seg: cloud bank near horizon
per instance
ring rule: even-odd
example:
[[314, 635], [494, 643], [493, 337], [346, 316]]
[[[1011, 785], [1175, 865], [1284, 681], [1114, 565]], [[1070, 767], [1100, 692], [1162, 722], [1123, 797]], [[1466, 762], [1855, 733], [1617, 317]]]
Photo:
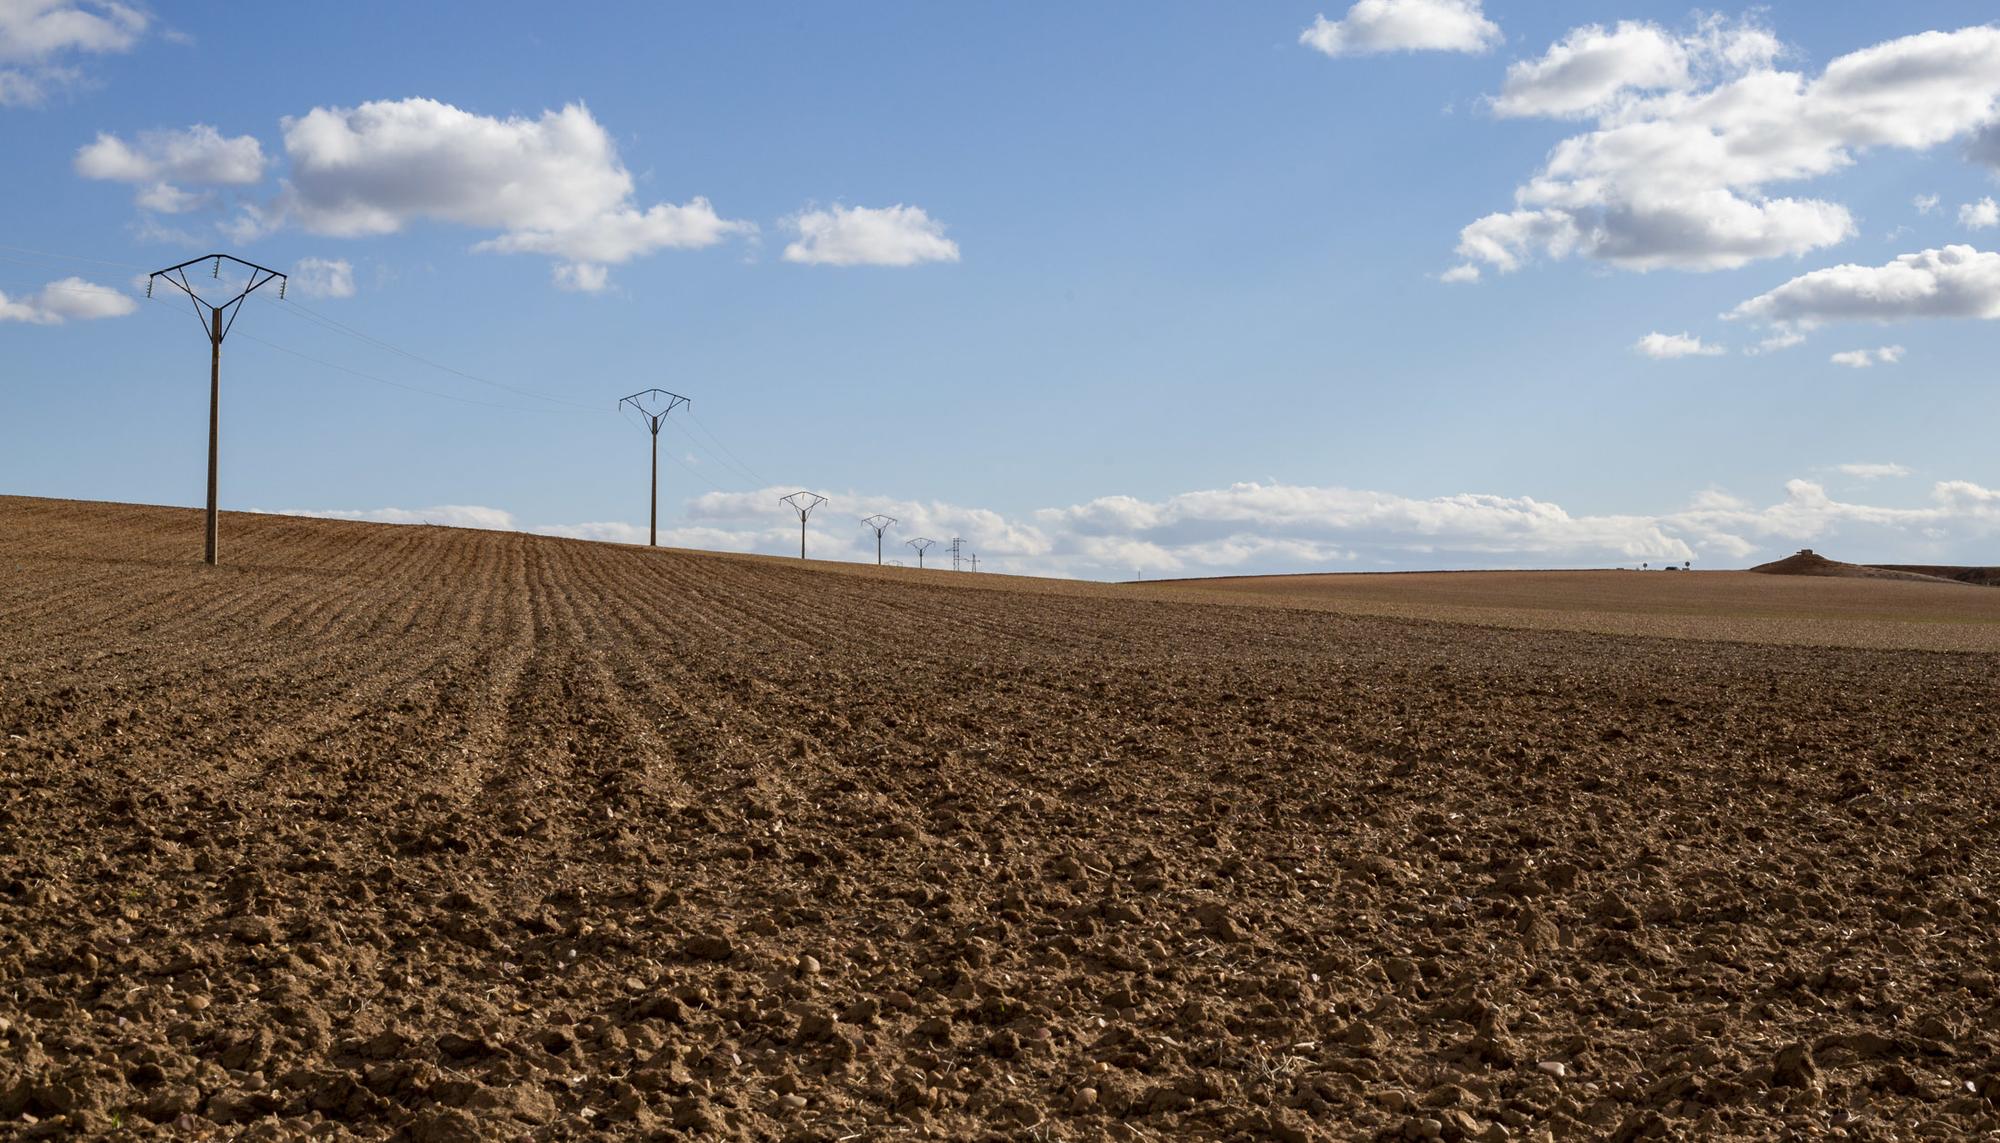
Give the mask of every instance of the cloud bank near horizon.
[[[1918, 504], [1887, 505], [1837, 499], [1819, 482], [1801, 478], [1786, 482], [1782, 498], [1762, 504], [1718, 490], [1699, 491], [1682, 508], [1659, 514], [1578, 514], [1533, 497], [1471, 493], [1422, 499], [1362, 489], [1249, 482], [1151, 500], [1117, 495], [1012, 516], [989, 509], [850, 492], [834, 493], [833, 511], [815, 516], [808, 543], [812, 558], [864, 562], [874, 560], [874, 536], [857, 518], [876, 511], [898, 518], [885, 555], [916, 564], [905, 540], [922, 535], [941, 541], [926, 560], [935, 567], [950, 536], [963, 535], [989, 571], [1090, 579], [1435, 568], [1605, 566], [1684, 561], [1735, 566], [1785, 554], [1801, 546], [1844, 548], [1873, 562], [1978, 562], [1978, 547], [2000, 535], [2000, 491], [1964, 481], [1938, 481]], [[775, 487], [752, 492], [711, 492], [686, 502], [685, 519], [659, 533], [663, 545], [718, 551], [784, 554], [797, 550], [797, 519], [781, 512]], [[644, 544], [645, 527], [622, 521], [531, 524], [502, 508], [443, 504], [431, 508], [287, 509], [281, 514], [511, 530], [600, 541]], [[1848, 476], [1909, 475], [1905, 466], [1886, 463], [1835, 466]]]

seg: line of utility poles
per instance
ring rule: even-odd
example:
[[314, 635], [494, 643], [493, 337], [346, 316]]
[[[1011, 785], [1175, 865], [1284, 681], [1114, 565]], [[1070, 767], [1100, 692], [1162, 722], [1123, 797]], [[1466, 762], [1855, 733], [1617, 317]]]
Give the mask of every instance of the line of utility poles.
[[[219, 558], [219, 409], [221, 348], [248, 295], [274, 281], [279, 283], [278, 297], [283, 301], [288, 283], [287, 275], [227, 254], [210, 254], [153, 272], [148, 278], [146, 296], [152, 299], [155, 284], [162, 279], [188, 296], [211, 346], [210, 395], [204, 563], [216, 566]], [[644, 419], [651, 435], [651, 474], [649, 494], [649, 546], [657, 547], [660, 430], [675, 410], [691, 406], [691, 398], [662, 389], [652, 388], [620, 398], [618, 408], [629, 406]], [[215, 304], [202, 297], [187, 276], [188, 268], [211, 264], [211, 278], [220, 281], [224, 261], [248, 271], [246, 284], [228, 300]], [[830, 502], [827, 497], [801, 490], [779, 499], [799, 515], [801, 560], [806, 558], [807, 522], [813, 510]], [[876, 533], [878, 566], [884, 565], [884, 535], [898, 520], [879, 512], [860, 521]], [[955, 535], [949, 542], [954, 572], [960, 570], [968, 558], [975, 573], [978, 569], [978, 555], [963, 549], [964, 539]], [[921, 570], [926, 550], [938, 541], [920, 537], [905, 542], [916, 551]]]
[[649, 546], [657, 547], [658, 467], [658, 442], [661, 427], [676, 408], [692, 405], [690, 398], [664, 390], [653, 388], [621, 398], [619, 408], [629, 405], [645, 419], [650, 429], [652, 441], [651, 495], [649, 511]]
[[[188, 295], [211, 343], [211, 366], [204, 562], [211, 567], [219, 562], [218, 470], [219, 466], [219, 364], [222, 344], [249, 294], [274, 280], [279, 281], [279, 298], [283, 300], [288, 282], [286, 275], [226, 254], [212, 254], [153, 272], [148, 278], [146, 296], [152, 299], [155, 282], [162, 278]], [[200, 295], [189, 281], [185, 272], [188, 267], [213, 262], [211, 278], [219, 281], [224, 260], [249, 270], [248, 284], [232, 298], [219, 304], [210, 303]]]

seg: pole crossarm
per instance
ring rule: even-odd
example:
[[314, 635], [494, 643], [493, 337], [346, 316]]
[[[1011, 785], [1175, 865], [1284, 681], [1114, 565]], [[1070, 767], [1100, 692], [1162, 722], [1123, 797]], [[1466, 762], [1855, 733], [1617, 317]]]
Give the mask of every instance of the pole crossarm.
[[[197, 315], [203, 319], [204, 332], [218, 343], [225, 338], [241, 308], [241, 304], [251, 293], [274, 280], [279, 281], [279, 298], [283, 301], [289, 281], [285, 274], [227, 254], [211, 254], [156, 271], [148, 276], [147, 297], [152, 297], [155, 281], [163, 279], [186, 294], [197, 307]], [[228, 300], [218, 303], [211, 303], [197, 291], [187, 277], [186, 269], [212, 263], [211, 277], [219, 280], [222, 263], [226, 261], [245, 268], [249, 273], [248, 281], [242, 290]], [[227, 322], [219, 320], [218, 315], [225, 312], [229, 314]], [[211, 313], [206, 316], [201, 315], [200, 307], [206, 307]]]
[[811, 492], [800, 491], [780, 498], [781, 502], [788, 504], [798, 514], [803, 522], [815, 508], [829, 502], [827, 498]]
[[653, 388], [621, 398], [619, 403], [621, 407], [628, 404], [646, 420], [652, 433], [657, 435], [668, 416], [676, 409], [683, 406], [691, 406], [691, 398], [664, 390]]
[[665, 390], [653, 388], [621, 398], [618, 404], [620, 410], [629, 405], [645, 419], [650, 430], [652, 441], [652, 477], [649, 507], [649, 547], [657, 547], [658, 461], [659, 435], [661, 427], [675, 409], [685, 406], [691, 407], [691, 398]]

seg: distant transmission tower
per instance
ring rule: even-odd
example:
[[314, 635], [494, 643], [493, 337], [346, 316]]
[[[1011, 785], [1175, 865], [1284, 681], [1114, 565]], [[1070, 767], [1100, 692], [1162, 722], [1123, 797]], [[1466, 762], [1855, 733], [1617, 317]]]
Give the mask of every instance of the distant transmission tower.
[[883, 564], [882, 550], [883, 542], [883, 536], [887, 528], [897, 523], [897, 519], [881, 514], [876, 514], [862, 519], [863, 524], [874, 530], [878, 541], [878, 566]]
[[963, 558], [961, 549], [964, 542], [962, 537], [954, 536], [949, 543], [952, 559], [953, 571], [962, 571], [961, 563]]
[[809, 514], [816, 508], [828, 502], [828, 498], [809, 492], [801, 491], [779, 498], [798, 513], [801, 527], [800, 559], [806, 559], [806, 524]]
[[977, 573], [978, 570], [979, 558], [976, 552], [972, 553], [968, 553], [967, 557], [970, 562], [972, 572]]
[[[199, 319], [207, 312], [203, 325], [211, 344], [211, 377], [207, 479], [205, 563], [212, 566], [218, 563], [219, 518], [218, 507], [219, 408], [219, 363], [221, 346], [240, 311], [241, 303], [252, 292], [274, 279], [280, 282], [279, 298], [283, 300], [288, 281], [285, 275], [229, 255], [212, 254], [149, 274], [146, 296], [152, 298], [155, 279], [164, 278], [189, 296]], [[231, 299], [218, 305], [207, 302], [192, 287], [185, 272], [187, 267], [213, 262], [212, 278], [219, 280], [221, 264], [225, 260], [250, 269], [248, 284]]]
[[658, 439], [661, 427], [674, 409], [686, 405], [691, 406], [690, 398], [660, 389], [650, 389], [620, 399], [619, 406], [631, 405], [648, 423], [652, 439], [652, 475], [649, 517], [649, 546], [657, 546], [658, 452]]
[[919, 560], [919, 569], [924, 567], [924, 552], [931, 546], [935, 544], [935, 540], [920, 537], [905, 542], [916, 550]]

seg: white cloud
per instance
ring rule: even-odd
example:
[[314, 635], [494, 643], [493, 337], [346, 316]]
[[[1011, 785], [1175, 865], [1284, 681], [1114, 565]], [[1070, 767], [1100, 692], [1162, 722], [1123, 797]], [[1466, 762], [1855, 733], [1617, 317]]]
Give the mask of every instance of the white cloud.
[[609, 134], [580, 102], [535, 117], [485, 117], [428, 98], [368, 102], [353, 108], [319, 108], [283, 122], [284, 147], [292, 169], [283, 206], [306, 230], [331, 236], [393, 234], [415, 220], [426, 219], [503, 232], [475, 249], [548, 254], [571, 266], [566, 284], [606, 281], [605, 267], [664, 249], [707, 247], [755, 227], [721, 218], [705, 198], [644, 208], [633, 202], [634, 182]]
[[1975, 203], [1962, 204], [1958, 210], [1958, 221], [1961, 226], [1970, 229], [1985, 229], [2000, 225], [2000, 205], [1992, 196], [1987, 196]]
[[1925, 149], [1972, 135], [2000, 118], [2000, 26], [1906, 36], [1836, 58], [1815, 78], [1777, 68], [1777, 38], [1757, 24], [1708, 18], [1687, 35], [1671, 37], [1650, 24], [1578, 29], [1538, 61], [1516, 65], [1494, 107], [1508, 114], [1593, 115], [1594, 129], [1559, 142], [1538, 172], [1516, 190], [1512, 209], [1477, 220], [1461, 231], [1459, 254], [1506, 272], [1533, 258], [1589, 257], [1629, 269], [1718, 270], [1835, 245], [1856, 232], [1847, 207], [1824, 199], [1768, 194], [1774, 185], [1812, 180], [1850, 166], [1869, 148]]
[[1490, 101], [1496, 114], [1511, 117], [1534, 116], [1564, 118], [1606, 113], [1641, 92], [1683, 91], [1701, 82], [1732, 78], [1754, 69], [1768, 68], [1783, 50], [1774, 33], [1751, 20], [1732, 22], [1714, 16], [1702, 18], [1688, 34], [1676, 34], [1648, 21], [1622, 21], [1609, 30], [1597, 24], [1574, 28], [1537, 60], [1518, 61], [1509, 67], [1500, 94]]
[[1483, 14], [1480, 0], [1358, 0], [1340, 21], [1329, 20], [1322, 14], [1299, 36], [1299, 42], [1332, 57], [1402, 51], [1436, 51], [1484, 53], [1502, 41], [1501, 29]]
[[1673, 335], [1651, 332], [1640, 339], [1633, 347], [1636, 352], [1656, 360], [1663, 360], [1694, 356], [1719, 356], [1728, 352], [1724, 347], [1704, 344], [1700, 338], [1683, 333]]
[[38, 292], [15, 300], [0, 292], [0, 320], [53, 325], [70, 319], [89, 320], [127, 315], [137, 310], [137, 303], [129, 294], [76, 277], [68, 277], [47, 284]]
[[492, 530], [519, 530], [513, 514], [503, 509], [473, 505], [439, 505], [425, 508], [328, 509], [281, 509], [271, 514], [355, 521], [402, 524], [424, 524]]
[[1888, 346], [1875, 349], [1865, 349], [1837, 352], [1830, 356], [1830, 363], [1856, 369], [1868, 368], [1878, 363], [1885, 364], [1894, 364], [1900, 362], [1904, 353], [1903, 346]]
[[1768, 292], [1738, 305], [1727, 317], [1751, 319], [1794, 331], [1837, 321], [1892, 321], [1919, 318], [2000, 318], [2000, 253], [1982, 252], [1966, 245], [1953, 245], [1900, 256], [1882, 267], [1845, 264], [1804, 273]]
[[553, 267], [552, 278], [558, 288], [575, 292], [597, 293], [608, 288], [609, 280], [608, 269], [601, 265], [585, 264], [559, 264]]
[[200, 185], [250, 185], [262, 180], [267, 161], [259, 141], [252, 136], [225, 137], [212, 125], [196, 124], [181, 130], [151, 130], [141, 132], [131, 144], [114, 134], [103, 133], [77, 151], [73, 161], [76, 172], [87, 178], [147, 184], [163, 180]]
[[1940, 196], [1936, 194], [1914, 196], [1912, 203], [1919, 215], [1927, 215], [1933, 212], [1940, 204]]
[[347, 260], [309, 257], [297, 261], [289, 272], [287, 283], [290, 289], [308, 297], [321, 298], [345, 298], [354, 296], [355, 288], [352, 267]]
[[1876, 463], [1858, 462], [1838, 465], [1837, 470], [1850, 476], [1869, 481], [1884, 478], [1900, 478], [1912, 475], [1912, 470], [1906, 466], [1896, 463]]
[[1467, 263], [1452, 267], [1439, 274], [1439, 281], [1450, 284], [1462, 284], [1479, 282], [1481, 275], [1481, 268], [1474, 264]]
[[142, 210], [162, 214], [178, 214], [211, 207], [218, 201], [214, 191], [195, 192], [183, 189], [182, 184], [210, 187], [246, 187], [261, 181], [268, 161], [257, 138], [249, 136], [224, 137], [213, 125], [197, 124], [181, 130], [152, 130], [141, 132], [132, 143], [110, 133], [99, 133], [94, 141], [79, 148], [73, 159], [74, 170], [85, 178], [139, 184], [134, 201]]
[[141, 188], [135, 195], [135, 202], [141, 209], [157, 213], [178, 214], [204, 208], [214, 203], [214, 194], [187, 191], [168, 183], [160, 182]]
[[1766, 353], [1791, 348], [1803, 343], [1806, 339], [1806, 335], [1796, 330], [1781, 329], [1762, 339], [1755, 348], [1756, 353]]
[[144, 36], [151, 19], [140, 7], [111, 0], [0, 0], [0, 106], [31, 106], [43, 102], [51, 88], [77, 83], [82, 74], [66, 61], [78, 55], [121, 53], [129, 50]]
[[784, 249], [784, 260], [803, 264], [908, 266], [928, 261], [957, 262], [961, 254], [956, 243], [944, 237], [944, 223], [930, 218], [922, 208], [900, 204], [884, 208], [844, 207], [806, 210], [787, 221], [800, 237]]
[[1503, 116], [1570, 116], [1599, 109], [1627, 90], [1655, 90], [1685, 87], [1690, 83], [1689, 54], [1680, 39], [1651, 23], [1626, 21], [1609, 30], [1597, 24], [1573, 29], [1564, 39], [1552, 45], [1540, 60], [1521, 60], [1509, 66], [1501, 93], [1491, 102], [1496, 113]]
[[[879, 510], [900, 519], [888, 538], [887, 555], [915, 564], [908, 538], [964, 536], [985, 570], [1094, 578], [1128, 578], [1137, 569], [1149, 574], [1197, 575], [1324, 570], [1358, 566], [1412, 568], [1519, 566], [1596, 566], [1631, 562], [1771, 558], [1808, 543], [1845, 542], [1879, 560], [1962, 562], [1976, 558], [2000, 531], [2000, 492], [1959, 480], [1934, 484], [1928, 503], [1902, 508], [1836, 501], [1818, 483], [1793, 479], [1778, 502], [1762, 506], [1714, 488], [1699, 493], [1683, 509], [1658, 515], [1573, 515], [1558, 505], [1526, 497], [1468, 494], [1423, 499], [1360, 489], [1248, 483], [1149, 500], [1113, 495], [1015, 518], [985, 509], [840, 491], [812, 520], [808, 552], [816, 559], [873, 562], [875, 537], [857, 518]], [[661, 530], [661, 542], [671, 546], [784, 555], [797, 553], [797, 521], [776, 500], [789, 486], [744, 493], [711, 493], [687, 502], [685, 518]], [[348, 519], [506, 529], [625, 543], [644, 543], [644, 527], [622, 521], [525, 525], [504, 509], [460, 504], [417, 509], [313, 510], [290, 513]], [[1909, 474], [1901, 465], [1845, 465], [1841, 471], [1866, 479]], [[948, 553], [934, 546], [925, 562], [948, 567]]]

